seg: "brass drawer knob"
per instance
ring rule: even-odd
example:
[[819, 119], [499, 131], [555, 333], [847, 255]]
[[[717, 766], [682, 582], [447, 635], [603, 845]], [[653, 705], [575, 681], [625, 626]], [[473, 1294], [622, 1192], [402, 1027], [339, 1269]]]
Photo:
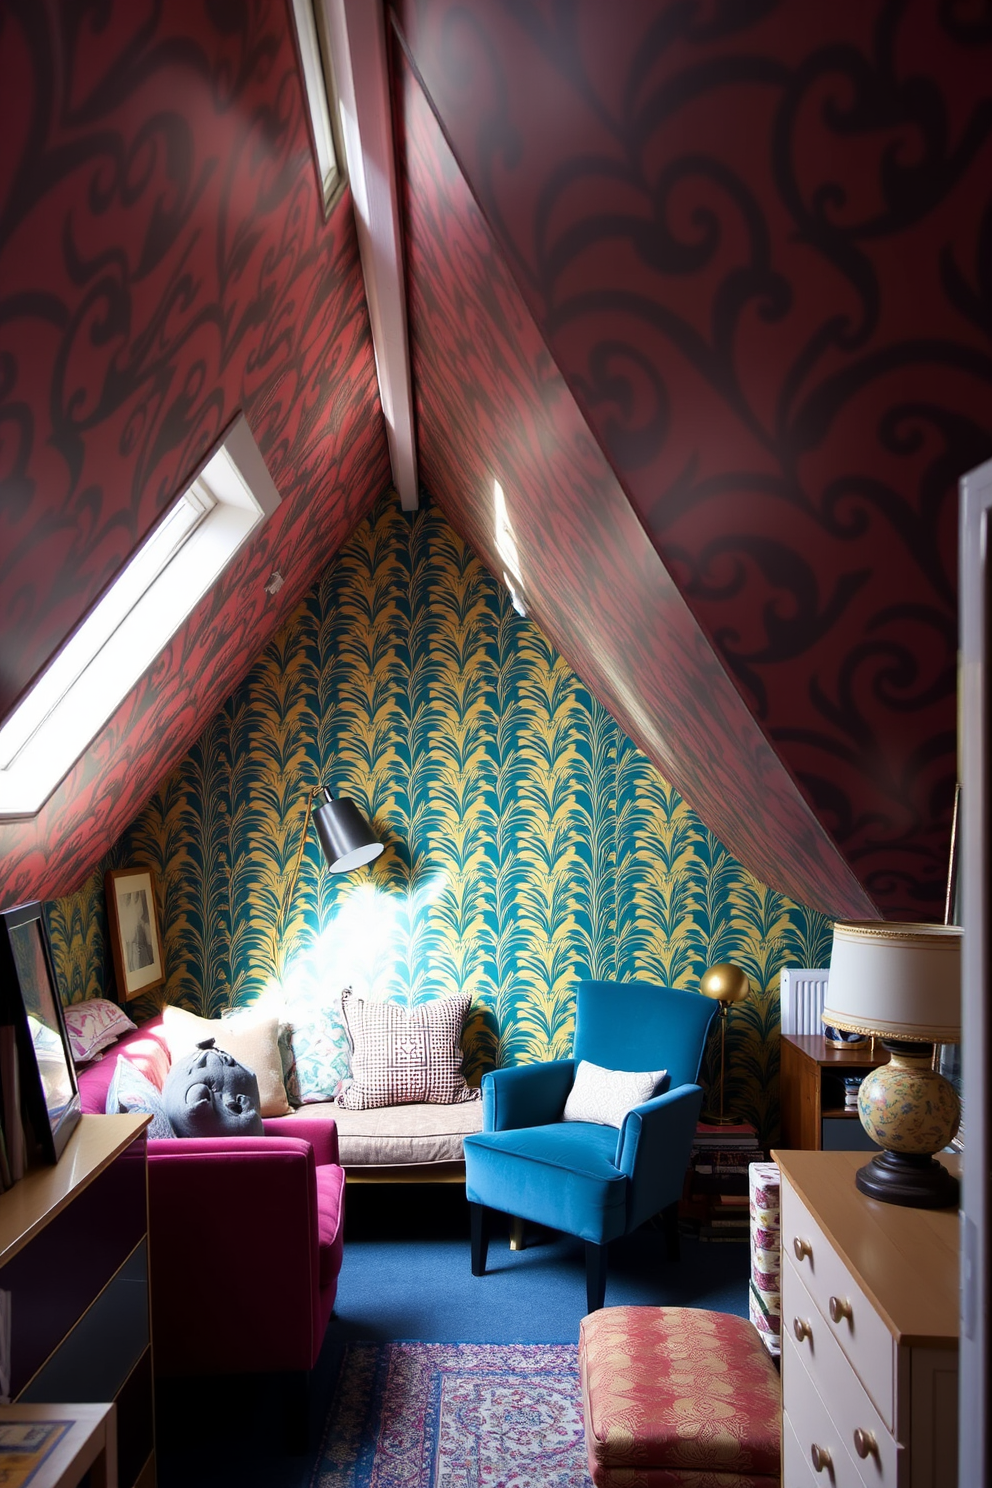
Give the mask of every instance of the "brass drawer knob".
[[857, 1428], [853, 1434], [854, 1445], [857, 1456], [862, 1459], [867, 1459], [870, 1455], [878, 1459], [879, 1452], [877, 1440], [872, 1432]]
[[828, 1307], [830, 1319], [835, 1325], [846, 1319], [849, 1322], [853, 1322], [853, 1314], [851, 1304], [848, 1299], [831, 1296], [828, 1303]]
[[793, 1324], [795, 1336], [798, 1342], [801, 1343], [806, 1339], [812, 1340], [812, 1331], [809, 1322], [796, 1317]]
[[794, 1240], [794, 1252], [798, 1261], [801, 1262], [806, 1258], [812, 1258], [812, 1247], [808, 1241], [797, 1236]]
[[817, 1473], [825, 1471], [829, 1472], [832, 1468], [832, 1458], [830, 1452], [825, 1448], [815, 1443], [811, 1445], [811, 1458], [814, 1469]]

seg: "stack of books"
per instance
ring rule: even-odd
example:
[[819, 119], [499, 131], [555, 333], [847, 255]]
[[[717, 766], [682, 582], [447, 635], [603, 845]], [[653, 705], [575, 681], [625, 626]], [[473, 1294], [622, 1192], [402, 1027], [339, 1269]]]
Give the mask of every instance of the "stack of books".
[[680, 1221], [684, 1232], [706, 1241], [748, 1243], [750, 1230], [748, 1171], [750, 1163], [763, 1159], [755, 1128], [749, 1123], [743, 1122], [730, 1125], [712, 1125], [701, 1121], [698, 1126], [680, 1208]]

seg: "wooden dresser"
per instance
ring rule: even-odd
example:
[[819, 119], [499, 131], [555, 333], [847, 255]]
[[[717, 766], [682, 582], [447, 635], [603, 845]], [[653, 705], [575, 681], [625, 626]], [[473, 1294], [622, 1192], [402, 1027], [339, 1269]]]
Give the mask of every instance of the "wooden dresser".
[[855, 1172], [866, 1160], [865, 1153], [776, 1151], [782, 1179], [782, 1290], [783, 1486], [793, 1488], [957, 1488], [958, 1210], [924, 1211], [866, 1199], [855, 1187]]
[[10, 1394], [14, 1405], [115, 1402], [119, 1488], [155, 1488], [153, 1389], [147, 1256], [147, 1203], [146, 1116], [83, 1115], [56, 1165], [36, 1168], [0, 1196], [0, 1290], [8, 1292], [11, 1319]]

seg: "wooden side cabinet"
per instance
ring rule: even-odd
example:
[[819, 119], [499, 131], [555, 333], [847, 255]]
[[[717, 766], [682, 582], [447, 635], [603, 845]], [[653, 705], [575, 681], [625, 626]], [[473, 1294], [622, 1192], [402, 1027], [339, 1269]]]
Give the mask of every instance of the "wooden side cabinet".
[[10, 1397], [13, 1404], [116, 1403], [117, 1467], [120, 1488], [155, 1488], [153, 1390], [148, 1277], [146, 1116], [83, 1115], [56, 1165], [34, 1169], [0, 1197], [0, 1289], [8, 1294], [10, 1315]]
[[844, 1109], [843, 1078], [853, 1075], [862, 1075], [888, 1061], [888, 1054], [879, 1044], [870, 1042], [860, 1049], [834, 1048], [820, 1035], [783, 1035], [781, 1039], [780, 1063], [781, 1144], [783, 1148], [802, 1150], [875, 1150], [864, 1132], [856, 1109]]
[[[34, 1488], [76, 1488], [85, 1482], [86, 1488], [118, 1488], [116, 1457], [116, 1406], [111, 1404], [24, 1405], [0, 1406], [0, 1433], [7, 1432], [3, 1465], [9, 1469], [12, 1481], [22, 1481], [17, 1472], [27, 1473], [23, 1480]], [[37, 1428], [57, 1433], [56, 1441], [37, 1444], [29, 1434]], [[33, 1456], [41, 1457], [36, 1466], [31, 1460]], [[15, 1434], [13, 1446], [10, 1437], [11, 1431]]]

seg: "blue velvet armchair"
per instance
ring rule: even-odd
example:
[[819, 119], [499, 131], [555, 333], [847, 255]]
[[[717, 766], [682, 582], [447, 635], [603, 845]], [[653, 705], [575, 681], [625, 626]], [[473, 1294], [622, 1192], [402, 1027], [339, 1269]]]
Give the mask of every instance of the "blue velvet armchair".
[[[581, 1237], [586, 1243], [587, 1301], [590, 1313], [605, 1303], [607, 1245], [661, 1211], [670, 1248], [677, 1254], [677, 1207], [703, 1098], [698, 1076], [715, 1003], [700, 995], [639, 982], [586, 981], [578, 984], [573, 1058], [498, 1070], [483, 1077], [484, 1132], [465, 1137], [466, 1190], [471, 1209], [473, 1275], [485, 1274], [490, 1211], [499, 1211]], [[616, 1070], [668, 1069], [670, 1079], [663, 1093], [627, 1112], [621, 1128], [561, 1120], [579, 1059]]]

